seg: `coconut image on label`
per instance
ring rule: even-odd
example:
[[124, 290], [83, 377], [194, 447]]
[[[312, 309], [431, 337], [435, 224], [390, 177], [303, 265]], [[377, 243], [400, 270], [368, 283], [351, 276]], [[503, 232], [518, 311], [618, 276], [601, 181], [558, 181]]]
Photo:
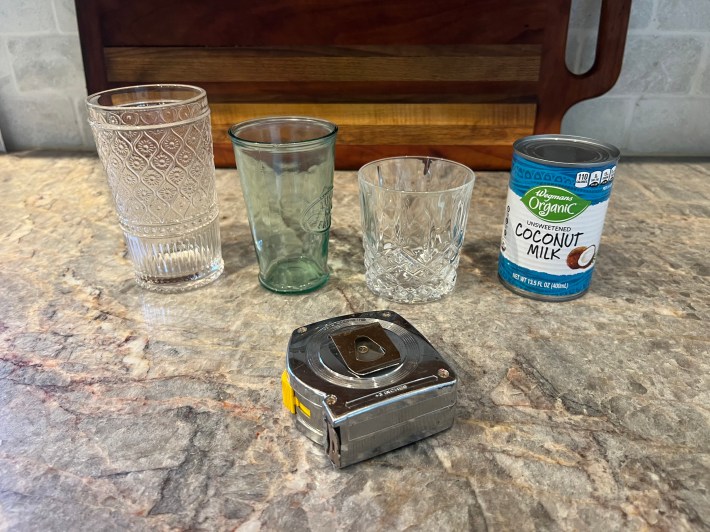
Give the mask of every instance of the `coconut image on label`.
[[570, 269], [583, 269], [588, 268], [592, 264], [596, 254], [596, 245], [592, 245], [588, 247], [582, 246], [573, 249], [569, 254], [567, 258], [567, 264]]

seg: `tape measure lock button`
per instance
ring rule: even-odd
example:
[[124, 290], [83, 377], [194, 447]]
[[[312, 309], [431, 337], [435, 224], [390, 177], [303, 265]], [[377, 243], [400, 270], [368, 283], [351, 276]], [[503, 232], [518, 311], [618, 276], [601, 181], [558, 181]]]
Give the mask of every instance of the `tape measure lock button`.
[[298, 407], [306, 416], [310, 417], [311, 413], [309, 409], [299, 401], [289, 381], [288, 372], [284, 371], [281, 378], [282, 390], [282, 399], [285, 406], [292, 414], [296, 415], [296, 408]]

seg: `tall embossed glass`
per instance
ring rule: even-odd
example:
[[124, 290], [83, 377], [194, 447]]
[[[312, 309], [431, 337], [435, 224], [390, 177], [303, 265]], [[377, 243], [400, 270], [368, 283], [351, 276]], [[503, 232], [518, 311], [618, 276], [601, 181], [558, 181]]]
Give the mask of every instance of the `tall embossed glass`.
[[282, 293], [299, 293], [314, 290], [325, 284], [329, 276], [327, 264], [334, 167], [334, 150], [338, 127], [334, 124], [320, 119], [304, 117], [269, 117], [247, 121], [233, 126], [228, 130], [232, 141], [259, 267], [259, 280], [266, 289]]
[[87, 99], [88, 115], [100, 158], [106, 172], [115, 207], [134, 267], [137, 283], [144, 288], [160, 292], [179, 292], [207, 284], [217, 278], [223, 272], [209, 110], [205, 91], [197, 87], [182, 85], [145, 85], [113, 89], [91, 95]]
[[474, 172], [462, 164], [438, 158], [420, 157], [399, 157], [372, 161], [358, 171], [364, 251], [365, 255], [366, 284], [375, 294], [394, 301], [408, 303], [426, 302], [438, 299], [452, 291], [456, 281], [461, 247], [463, 243], [471, 197], [475, 179]]

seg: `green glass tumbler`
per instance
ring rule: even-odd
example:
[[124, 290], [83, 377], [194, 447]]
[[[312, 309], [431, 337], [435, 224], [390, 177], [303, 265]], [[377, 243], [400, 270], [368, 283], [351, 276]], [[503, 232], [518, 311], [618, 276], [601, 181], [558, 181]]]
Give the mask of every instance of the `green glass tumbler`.
[[324, 285], [329, 277], [327, 262], [332, 200], [335, 143], [338, 127], [329, 121], [306, 117], [266, 117], [236, 124], [229, 129], [259, 267], [259, 281], [266, 289], [281, 293], [301, 293], [314, 290]]

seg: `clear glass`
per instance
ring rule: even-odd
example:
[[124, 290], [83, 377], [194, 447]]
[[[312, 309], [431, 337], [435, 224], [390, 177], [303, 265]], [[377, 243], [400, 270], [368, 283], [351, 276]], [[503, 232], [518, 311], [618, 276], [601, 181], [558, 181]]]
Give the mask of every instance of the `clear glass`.
[[470, 202], [475, 179], [474, 172], [464, 165], [443, 159], [424, 157], [400, 157], [379, 160], [367, 164], [358, 171], [367, 288], [377, 295], [396, 302], [413, 303], [433, 301], [451, 292], [455, 286], [461, 246], [463, 244]]
[[335, 143], [338, 129], [335, 124], [319, 119], [304, 117], [269, 117], [245, 122], [232, 126], [229, 131], [232, 141], [259, 267], [259, 282], [268, 289], [280, 293], [301, 293], [317, 289], [327, 282], [329, 275], [327, 263], [332, 200]]
[[133, 264], [137, 282], [141, 287], [158, 292], [178, 292], [202, 286], [216, 279], [223, 272], [209, 110], [205, 91], [201, 88], [182, 85], [146, 85], [114, 89], [91, 95], [87, 99], [88, 115], [100, 158], [105, 169], [120, 225], [123, 230]]

